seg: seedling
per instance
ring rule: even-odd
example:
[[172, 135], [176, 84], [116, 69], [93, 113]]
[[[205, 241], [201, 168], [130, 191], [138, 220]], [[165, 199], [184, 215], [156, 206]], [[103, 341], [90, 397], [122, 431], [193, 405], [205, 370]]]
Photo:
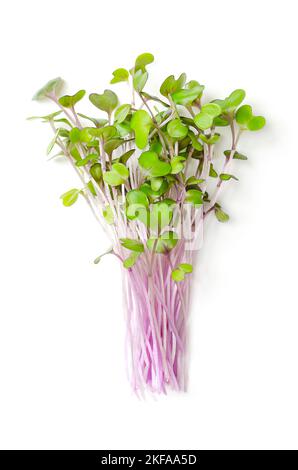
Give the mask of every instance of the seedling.
[[[186, 390], [186, 374], [187, 322], [193, 265], [204, 225], [212, 213], [220, 223], [228, 222], [229, 217], [219, 200], [223, 187], [228, 184], [238, 184], [238, 178], [231, 172], [233, 161], [236, 167], [248, 158], [237, 149], [241, 133], [261, 130], [265, 124], [264, 117], [255, 115], [250, 105], [244, 104], [245, 91], [241, 89], [234, 90], [225, 98], [206, 102], [203, 97], [204, 86], [195, 80], [188, 81], [184, 73], [177, 78], [172, 75], [166, 78], [160, 86], [160, 97], [145, 91], [148, 78], [148, 67], [153, 61], [153, 54], [145, 53], [137, 57], [131, 69], [119, 68], [114, 71], [110, 83], [128, 89], [127, 102], [120, 104], [116, 92], [108, 88], [101, 93], [91, 93], [88, 98], [93, 106], [90, 116], [78, 112], [79, 102], [86, 96], [85, 89], [68, 95], [62, 95], [63, 81], [60, 77], [52, 80], [34, 95], [35, 100], [49, 99], [58, 107], [57, 111], [39, 118], [50, 125], [53, 135], [46, 154], [62, 155], [70, 164], [77, 175], [79, 183], [76, 188], [66, 188], [61, 200], [65, 206], [73, 206], [81, 197], [85, 199], [94, 215], [109, 237], [112, 247], [94, 260], [97, 265], [104, 254], [112, 254], [119, 260], [123, 273], [123, 292], [130, 352], [129, 359], [130, 378], [133, 389], [138, 393], [147, 390], [166, 393], [167, 389]], [[221, 158], [214, 158], [216, 148], [222, 140], [221, 129], [226, 127], [232, 132]]]

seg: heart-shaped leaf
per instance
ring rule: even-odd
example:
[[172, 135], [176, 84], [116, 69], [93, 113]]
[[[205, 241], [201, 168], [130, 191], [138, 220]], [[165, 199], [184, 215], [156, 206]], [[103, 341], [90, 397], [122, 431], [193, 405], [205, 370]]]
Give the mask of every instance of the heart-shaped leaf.
[[237, 108], [242, 102], [244, 99], [246, 95], [245, 90], [241, 89], [235, 89], [225, 100], [226, 106], [226, 110], [233, 110]]
[[91, 103], [99, 109], [111, 114], [113, 110], [117, 107], [118, 102], [118, 98], [117, 96], [113, 91], [109, 90], [104, 90], [104, 94], [99, 94], [93, 93], [89, 95], [89, 100], [90, 98]]
[[188, 133], [188, 127], [183, 124], [179, 118], [178, 118], [169, 122], [167, 126], [167, 131], [170, 136], [174, 139], [179, 140], [183, 140], [181, 139], [185, 138]]
[[122, 68], [117, 68], [113, 73], [113, 77], [110, 83], [113, 84], [124, 81], [128, 81], [129, 76], [129, 72], [126, 69]]
[[135, 72], [139, 70], [140, 69], [143, 71], [145, 71], [145, 67], [154, 61], [154, 56], [150, 53], [143, 53], [136, 58], [134, 69]]
[[209, 145], [212, 145], [219, 141], [220, 137], [220, 134], [216, 133], [214, 135], [208, 136], [201, 134], [200, 137], [202, 141]]
[[189, 274], [192, 273], [193, 269], [192, 265], [187, 263], [182, 263], [174, 270], [173, 270], [171, 275], [172, 279], [176, 282], [180, 282], [184, 280], [185, 278], [185, 274]]
[[162, 84], [160, 88], [160, 92], [163, 96], [168, 97], [168, 95], [171, 95], [176, 92], [183, 88], [184, 85], [186, 80], [186, 74], [182, 73], [178, 79], [176, 81], [174, 75], [172, 75], [166, 78]]
[[140, 166], [149, 176], [154, 177], [158, 177], [168, 175], [171, 171], [171, 166], [170, 164], [159, 159], [157, 154], [151, 151], [147, 151], [142, 153], [138, 160]]
[[112, 165], [112, 170], [107, 172], [103, 174], [103, 178], [106, 183], [111, 186], [117, 186], [125, 183], [129, 175], [129, 172], [127, 168], [123, 164], [119, 163], [116, 163]]
[[59, 102], [63, 107], [68, 108], [72, 107], [84, 97], [86, 92], [85, 90], [79, 90], [76, 94], [72, 95], [65, 95], [59, 98]]
[[161, 186], [160, 186], [159, 190], [153, 190], [153, 189], [150, 183], [146, 182], [144, 183], [140, 186], [140, 190], [146, 194], [146, 195], [154, 200], [154, 199], [158, 198], [165, 193], [166, 193], [169, 187], [169, 184], [167, 180], [165, 179], [164, 178]]
[[204, 86], [201, 85], [197, 82], [193, 81], [188, 83], [185, 89], [182, 89], [177, 91], [172, 94], [172, 98], [175, 103], [178, 104], [186, 106], [190, 105], [197, 99], [201, 96], [204, 89]]
[[[236, 151], [233, 155], [233, 159], [243, 160], [247, 160], [248, 159], [247, 156], [244, 155]], [[229, 157], [231, 153], [231, 150], [226, 150], [225, 152], [224, 150], [224, 155], [227, 157]]]
[[137, 110], [133, 115], [131, 121], [131, 129], [135, 131], [135, 136], [136, 144], [138, 148], [142, 149], [147, 146], [148, 141], [148, 137], [152, 124], [152, 120], [149, 114], [144, 110]]

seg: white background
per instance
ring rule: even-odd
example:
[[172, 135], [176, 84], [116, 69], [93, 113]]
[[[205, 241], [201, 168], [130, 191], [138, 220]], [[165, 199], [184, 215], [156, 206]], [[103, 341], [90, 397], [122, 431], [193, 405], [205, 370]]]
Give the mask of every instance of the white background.
[[[58, 1], [44, 2], [29, 0], [4, 2], [1, 13], [1, 212], [0, 425], [0, 448], [52, 449], [246, 449], [298, 448], [297, 233], [297, 20], [294, 1], [157, 1]], [[168, 75], [183, 72], [207, 86], [207, 98], [225, 96], [236, 87], [247, 89], [247, 102], [268, 119], [265, 131], [245, 136], [240, 143], [240, 150], [249, 156], [248, 162], [235, 162], [234, 172], [241, 182], [229, 184], [222, 201], [231, 217], [230, 224], [220, 224], [210, 219], [205, 234], [205, 242], [194, 277], [194, 296], [191, 313], [191, 357], [189, 393], [139, 401], [131, 392], [125, 375], [124, 358], [124, 322], [122, 316], [120, 270], [115, 259], [107, 257], [96, 267], [91, 261], [109, 245], [83, 201], [70, 208], [63, 208], [59, 195], [78, 183], [70, 168], [59, 162], [46, 162], [45, 150], [51, 134], [46, 125], [25, 120], [26, 116], [53, 111], [51, 104], [42, 105], [30, 101], [33, 93], [49, 79], [59, 75], [66, 79], [71, 94], [81, 88], [101, 93], [108, 85], [114, 68], [131, 66], [135, 57], [145, 51], [153, 52], [157, 61], [150, 67], [151, 85], [156, 93], [158, 83]], [[114, 88], [123, 94], [123, 84]]]

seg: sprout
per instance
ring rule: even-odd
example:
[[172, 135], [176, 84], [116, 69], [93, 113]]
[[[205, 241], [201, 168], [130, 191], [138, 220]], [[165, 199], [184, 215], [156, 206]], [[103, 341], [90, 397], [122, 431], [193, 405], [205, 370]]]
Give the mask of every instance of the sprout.
[[[49, 99], [59, 108], [52, 113], [39, 118], [49, 124], [54, 134], [47, 148], [47, 154], [63, 155], [69, 162], [79, 178], [78, 188], [70, 189], [60, 197], [64, 206], [73, 206], [79, 198], [84, 199], [110, 240], [112, 247], [94, 260], [97, 265], [105, 254], [112, 254], [118, 259], [123, 273], [123, 290], [130, 353], [129, 368], [132, 387], [139, 394], [143, 389], [165, 394], [168, 388], [185, 391], [187, 321], [191, 286], [196, 254], [201, 245], [203, 227], [211, 214], [221, 223], [227, 223], [230, 218], [220, 203], [222, 188], [238, 180], [231, 168], [248, 159], [238, 148], [239, 138], [243, 132], [258, 131], [265, 126], [265, 118], [255, 114], [251, 106], [243, 103], [246, 95], [243, 89], [233, 90], [227, 97], [205, 101], [203, 95], [205, 87], [196, 80], [187, 81], [186, 74], [182, 73], [176, 78], [171, 74], [160, 85], [160, 97], [147, 91], [148, 67], [154, 60], [153, 54], [145, 53], [138, 56], [130, 68], [118, 68], [112, 74], [111, 84], [129, 85], [131, 95], [121, 104], [115, 91], [107, 89], [101, 93], [93, 92], [88, 97], [93, 106], [92, 118], [76, 110], [85, 96], [83, 88], [74, 94], [59, 95], [64, 81], [59, 77], [51, 80], [33, 96], [37, 100]], [[230, 128], [231, 134], [224, 152], [215, 160], [216, 147], [223, 139], [220, 132], [222, 127]]]

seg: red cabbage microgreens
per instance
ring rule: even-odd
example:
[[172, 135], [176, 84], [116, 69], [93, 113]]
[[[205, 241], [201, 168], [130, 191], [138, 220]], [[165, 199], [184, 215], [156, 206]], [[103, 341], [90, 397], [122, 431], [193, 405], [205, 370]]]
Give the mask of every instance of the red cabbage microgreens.
[[[166, 78], [160, 88], [161, 98], [144, 91], [148, 76], [147, 67], [154, 59], [150, 52], [138, 56], [131, 70], [120, 68], [114, 71], [111, 83], [126, 82], [131, 90], [131, 102], [120, 105], [116, 93], [107, 89], [102, 94], [90, 93], [89, 100], [97, 109], [93, 118], [77, 112], [76, 105], [85, 96], [85, 90], [80, 90], [73, 95], [59, 95], [63, 82], [61, 78], [52, 79], [34, 96], [35, 100], [50, 99], [59, 107], [58, 111], [40, 118], [51, 126], [54, 136], [48, 147], [48, 155], [55, 146], [70, 163], [79, 178], [80, 186], [66, 191], [61, 197], [64, 206], [71, 206], [82, 196], [110, 239], [112, 247], [107, 253], [113, 254], [120, 260], [123, 274], [123, 292], [128, 334], [128, 363], [132, 387], [138, 393], [145, 389], [165, 393], [168, 387], [178, 390], [186, 390], [187, 319], [189, 304], [191, 276], [195, 255], [200, 246], [204, 222], [209, 214], [213, 213], [220, 223], [228, 221], [229, 217], [220, 204], [219, 198], [223, 185], [238, 179], [230, 173], [233, 160], [244, 160], [248, 158], [236, 150], [241, 132], [260, 130], [265, 124], [264, 117], [254, 115], [250, 105], [241, 105], [245, 97], [245, 90], [237, 89], [224, 99], [216, 99], [206, 103], [202, 102], [204, 86], [194, 80], [187, 82], [184, 72], [177, 79], [172, 75]], [[226, 126], [231, 132], [231, 144], [222, 154], [223, 162], [218, 158], [214, 163], [215, 148], [222, 137], [216, 130]], [[105, 112], [102, 117], [97, 110]], [[100, 255], [94, 262], [100, 261]]]

